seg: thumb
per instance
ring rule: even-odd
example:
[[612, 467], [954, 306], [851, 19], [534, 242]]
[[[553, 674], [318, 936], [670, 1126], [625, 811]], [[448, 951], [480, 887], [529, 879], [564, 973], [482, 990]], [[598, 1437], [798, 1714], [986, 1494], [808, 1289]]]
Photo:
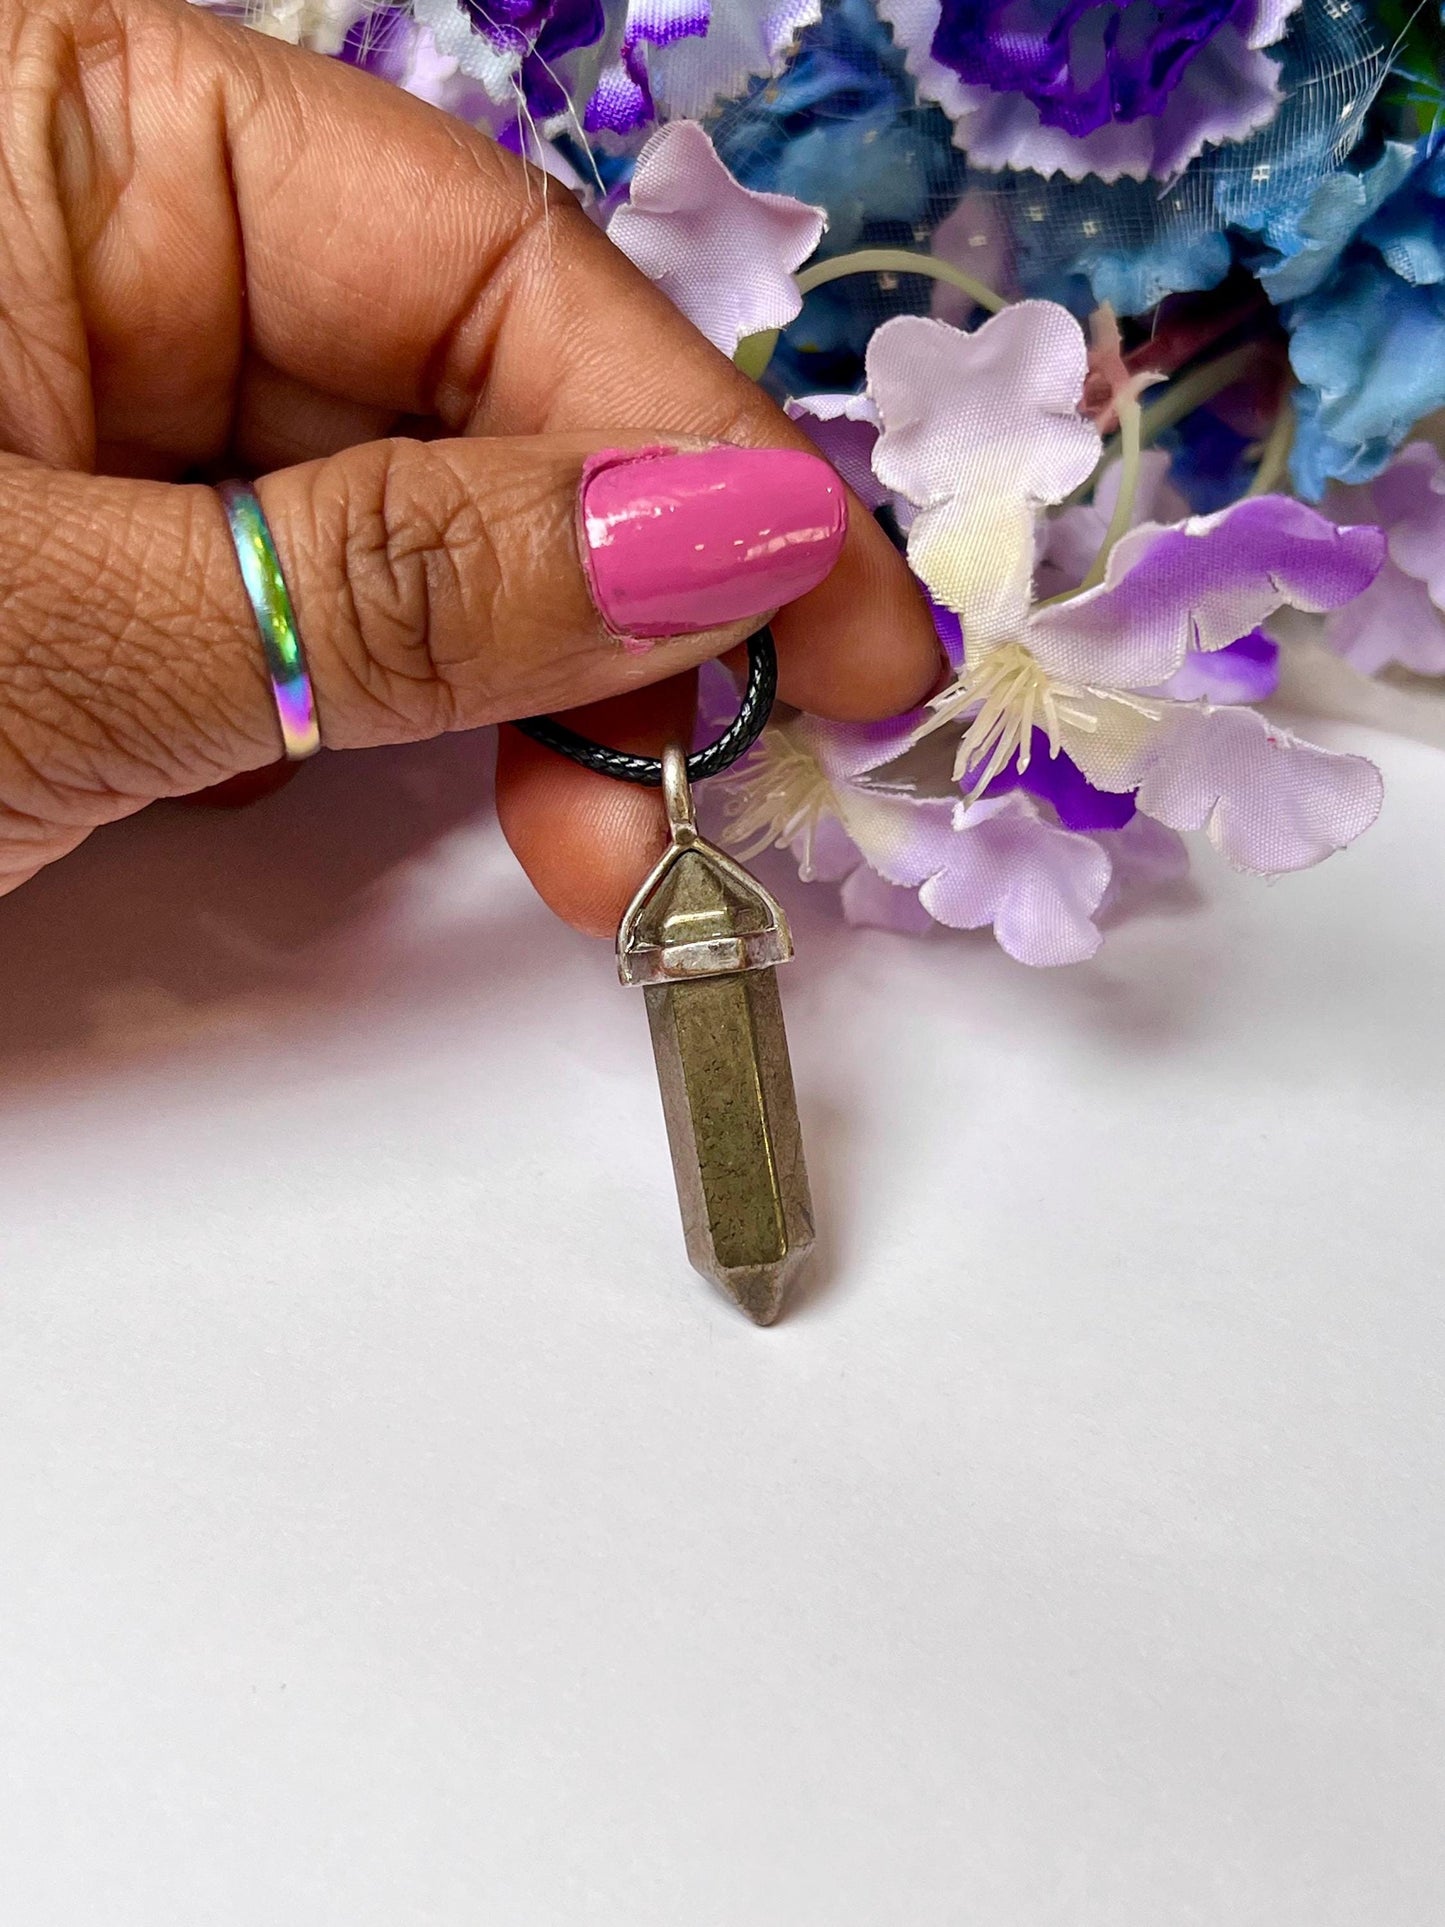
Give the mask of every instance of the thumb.
[[[335, 749], [397, 742], [605, 699], [685, 669], [737, 642], [770, 613], [823, 580], [843, 546], [846, 493], [828, 465], [802, 451], [641, 443], [634, 432], [617, 447], [583, 436], [373, 443], [264, 478], [257, 486], [296, 611], [324, 742]], [[259, 637], [219, 499], [208, 489], [59, 473], [14, 458], [0, 462], [0, 890], [14, 886], [100, 823], [276, 760], [281, 742]]]

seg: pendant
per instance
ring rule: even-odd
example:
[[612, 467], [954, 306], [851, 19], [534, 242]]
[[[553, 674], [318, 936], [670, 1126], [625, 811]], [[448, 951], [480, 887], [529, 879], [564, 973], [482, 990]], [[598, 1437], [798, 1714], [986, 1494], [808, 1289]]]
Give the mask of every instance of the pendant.
[[772, 1324], [814, 1243], [812, 1209], [775, 970], [794, 954], [783, 908], [740, 864], [699, 836], [683, 751], [674, 744], [663, 754], [663, 789], [671, 841], [624, 915], [616, 943], [621, 982], [643, 986], [689, 1259], [758, 1325]]

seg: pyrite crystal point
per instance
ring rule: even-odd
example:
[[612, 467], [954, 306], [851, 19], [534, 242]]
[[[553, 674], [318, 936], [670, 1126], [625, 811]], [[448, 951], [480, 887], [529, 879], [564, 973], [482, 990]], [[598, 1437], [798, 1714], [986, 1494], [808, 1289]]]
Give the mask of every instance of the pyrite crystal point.
[[788, 1287], [815, 1243], [811, 1203], [774, 963], [792, 955], [780, 907], [732, 859], [698, 839], [689, 819], [674, 823], [674, 841], [638, 895], [619, 932], [619, 967], [624, 981], [643, 983], [689, 1259], [697, 1270], [727, 1294], [756, 1324], [769, 1325], [781, 1314]]
[[694, 1267], [726, 1293], [756, 1324], [769, 1325], [780, 1315], [788, 1287], [815, 1243], [811, 1204], [775, 971], [764, 969], [645, 989], [645, 993], [688, 1255]]

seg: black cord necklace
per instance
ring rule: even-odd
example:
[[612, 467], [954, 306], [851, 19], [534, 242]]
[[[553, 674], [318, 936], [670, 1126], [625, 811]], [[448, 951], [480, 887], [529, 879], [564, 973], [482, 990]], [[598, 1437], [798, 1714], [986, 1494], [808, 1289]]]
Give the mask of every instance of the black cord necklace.
[[[775, 647], [770, 630], [766, 626], [755, 633], [748, 641], [748, 676], [739, 711], [730, 725], [713, 743], [687, 757], [686, 774], [694, 783], [720, 773], [740, 759], [759, 737], [767, 722], [776, 697], [777, 667]], [[513, 726], [535, 741], [598, 773], [649, 787], [659, 787], [663, 780], [663, 759], [625, 752], [593, 741], [546, 715], [516, 721]]]

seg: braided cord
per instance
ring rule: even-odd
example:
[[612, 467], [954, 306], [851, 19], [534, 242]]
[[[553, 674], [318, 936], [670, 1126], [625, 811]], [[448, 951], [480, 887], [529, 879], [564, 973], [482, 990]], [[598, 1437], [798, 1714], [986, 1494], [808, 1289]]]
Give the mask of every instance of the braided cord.
[[[775, 699], [777, 679], [776, 651], [770, 629], [763, 627], [748, 640], [748, 678], [738, 713], [730, 725], [713, 743], [687, 757], [687, 776], [693, 783], [720, 773], [741, 758], [757, 739], [767, 722]], [[533, 740], [600, 774], [650, 787], [660, 787], [664, 768], [660, 758], [630, 753], [598, 743], [574, 731], [547, 715], [514, 721], [513, 726]]]

